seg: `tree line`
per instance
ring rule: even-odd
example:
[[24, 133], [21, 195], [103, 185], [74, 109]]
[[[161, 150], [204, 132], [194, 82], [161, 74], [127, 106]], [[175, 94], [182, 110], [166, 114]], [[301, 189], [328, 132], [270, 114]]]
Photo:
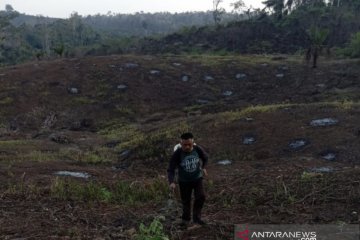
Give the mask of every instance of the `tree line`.
[[[159, 38], [163, 36], [177, 31], [182, 28], [190, 26], [203, 26], [211, 24], [213, 20], [211, 11], [203, 12], [189, 12], [172, 14], [167, 12], [154, 13], [116, 14], [110, 12], [104, 15], [99, 14], [91, 16], [82, 16], [75, 12], [70, 15], [68, 19], [58, 19], [41, 16], [31, 16], [19, 13], [10, 6], [6, 4], [5, 11], [0, 11], [0, 34], [1, 38], [0, 47], [0, 65], [14, 64], [31, 59], [41, 59], [55, 57], [59, 56], [64, 57], [70, 57], [86, 55], [101, 55], [127, 52], [132, 50], [141, 37], [150, 36], [155, 36]], [[237, 18], [239, 14], [227, 13], [223, 15], [223, 22], [232, 21]]]
[[335, 53], [343, 56], [360, 57], [360, 25], [360, 0], [264, 0], [264, 9], [256, 9], [246, 6], [242, 0], [232, 2], [233, 12], [227, 13], [222, 6], [222, 0], [213, 0], [213, 10], [205, 12], [170, 13], [166, 12], [158, 13], [115, 14], [110, 12], [105, 15], [82, 16], [75, 12], [67, 19], [57, 19], [40, 16], [30, 16], [18, 13], [10, 5], [6, 5], [5, 10], [0, 12], [0, 65], [15, 64], [33, 59], [43, 59], [57, 57], [74, 57], [88, 55], [99, 55], [129, 53], [205, 53], [291, 53], [303, 52], [308, 60], [313, 59], [313, 65], [316, 66], [316, 59], [322, 49], [330, 53]]
[[[289, 54], [300, 53], [304, 55], [309, 62], [312, 58], [313, 67], [316, 67], [316, 60], [321, 52], [338, 56], [360, 57], [360, 0], [265, 0], [263, 9], [246, 9], [242, 1], [237, 2], [238, 6], [244, 8], [243, 12], [247, 17], [240, 21], [236, 21], [204, 27], [192, 28], [169, 35], [161, 39], [147, 38], [143, 39], [141, 52], [154, 53], [164, 52], [181, 53], [199, 53], [203, 52], [223, 54], [232, 53], [254, 53], [258, 54], [281, 53]], [[218, 12], [216, 17], [221, 17], [222, 10], [214, 5]]]

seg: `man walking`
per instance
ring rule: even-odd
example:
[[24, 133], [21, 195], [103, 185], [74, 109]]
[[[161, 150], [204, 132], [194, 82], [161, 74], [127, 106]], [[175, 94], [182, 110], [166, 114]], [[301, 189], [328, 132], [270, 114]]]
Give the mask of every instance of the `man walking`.
[[178, 148], [173, 154], [170, 160], [168, 170], [168, 180], [170, 185], [170, 189], [174, 190], [176, 186], [174, 181], [175, 169], [178, 168], [178, 175], [181, 199], [183, 208], [182, 219], [182, 226], [186, 227], [191, 219], [191, 201], [192, 191], [194, 190], [195, 199], [193, 207], [193, 221], [195, 224], [204, 225], [205, 223], [201, 218], [201, 213], [205, 200], [205, 195], [203, 185], [203, 177], [208, 175], [205, 167], [208, 161], [208, 157], [202, 148], [197, 145], [194, 145], [194, 138], [192, 133], [188, 132], [181, 135], [181, 148]]

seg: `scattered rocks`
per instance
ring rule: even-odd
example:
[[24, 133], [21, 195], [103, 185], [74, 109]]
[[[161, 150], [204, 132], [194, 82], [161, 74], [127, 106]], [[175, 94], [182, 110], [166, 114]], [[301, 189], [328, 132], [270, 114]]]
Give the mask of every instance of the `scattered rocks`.
[[285, 75], [283, 73], [279, 73], [275, 75], [277, 76], [275, 77], [279, 78], [283, 78]]
[[91, 177], [91, 175], [85, 172], [80, 172], [64, 171], [58, 171], [54, 173], [55, 175], [64, 176], [68, 176], [72, 177], [83, 178], [87, 179]]
[[321, 88], [325, 88], [327, 86], [324, 84], [316, 84], [316, 87]]
[[158, 70], [150, 70], [150, 74], [155, 75], [159, 75], [160, 73], [160, 71]]
[[139, 64], [135, 63], [127, 63], [123, 66], [125, 66], [125, 68], [131, 69], [139, 67]]
[[69, 93], [75, 95], [75, 94], [79, 94], [80, 92], [78, 88], [74, 87], [69, 87], [68, 90]]
[[125, 90], [129, 87], [127, 85], [123, 84], [119, 84], [118, 86], [117, 84], [117, 89], [120, 90]]
[[310, 125], [315, 127], [324, 126], [330, 126], [338, 124], [339, 121], [337, 119], [331, 118], [325, 118], [321, 119], [316, 119], [311, 121], [310, 124]]
[[295, 150], [300, 150], [302, 149], [309, 144], [311, 143], [308, 140], [300, 138], [301, 139], [295, 139], [290, 142], [288, 146], [289, 146], [290, 149]]
[[316, 168], [311, 168], [310, 167], [309, 172], [320, 173], [329, 173], [334, 172], [334, 169], [331, 167], [314, 167]]
[[243, 73], [240, 73], [236, 74], [235, 78], [238, 79], [242, 79], [247, 77], [247, 75]]
[[283, 66], [279, 66], [278, 69], [282, 71], [288, 71], [289, 67], [288, 69], [288, 66], [282, 65]]
[[125, 150], [121, 152], [120, 151], [119, 157], [123, 160], [129, 158], [131, 154], [131, 150]]
[[189, 81], [190, 80], [190, 76], [188, 75], [182, 75], [181, 78], [182, 81], [185, 82]]
[[329, 153], [327, 154], [323, 156], [322, 156], [325, 160], [332, 161], [336, 160], [336, 154], [332, 153]]
[[325, 152], [324, 150], [321, 154], [320, 152], [321, 159], [322, 158], [328, 161], [335, 161], [337, 156], [337, 153], [333, 151], [327, 150]]
[[254, 118], [248, 117], [247, 117], [243, 119], [247, 122], [253, 122], [254, 120]]
[[205, 77], [204, 75], [204, 80], [207, 81], [212, 81], [215, 79], [211, 76], [207, 75]]
[[251, 145], [255, 143], [256, 141], [256, 140], [255, 136], [251, 135], [246, 135], [248, 136], [244, 136], [243, 139], [243, 144], [247, 145]]
[[226, 90], [228, 91], [224, 91], [222, 95], [225, 96], [230, 96], [234, 93], [232, 91]]
[[222, 165], [228, 165], [232, 164], [232, 161], [227, 159], [225, 160], [221, 160], [217, 162], [217, 164]]

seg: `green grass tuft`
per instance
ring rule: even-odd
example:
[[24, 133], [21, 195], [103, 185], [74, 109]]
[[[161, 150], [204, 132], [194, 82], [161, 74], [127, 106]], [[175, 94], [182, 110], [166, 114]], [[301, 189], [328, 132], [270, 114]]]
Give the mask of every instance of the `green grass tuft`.
[[50, 189], [50, 193], [53, 198], [64, 200], [75, 200], [87, 202], [104, 202], [129, 205], [137, 205], [143, 203], [156, 203], [166, 199], [168, 192], [168, 186], [167, 182], [161, 179], [156, 179], [146, 182], [134, 181], [136, 182], [119, 181], [114, 184], [109, 186], [93, 181], [84, 183], [73, 179], [56, 177], [52, 183]]

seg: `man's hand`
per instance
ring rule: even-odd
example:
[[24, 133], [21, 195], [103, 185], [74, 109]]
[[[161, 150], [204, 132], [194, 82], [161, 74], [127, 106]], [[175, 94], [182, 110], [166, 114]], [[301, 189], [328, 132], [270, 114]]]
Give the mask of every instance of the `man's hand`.
[[207, 171], [208, 170], [204, 169], [203, 170], [204, 177], [207, 177], [208, 175]]
[[171, 191], [174, 191], [176, 187], [176, 184], [174, 182], [170, 184], [169, 187]]

